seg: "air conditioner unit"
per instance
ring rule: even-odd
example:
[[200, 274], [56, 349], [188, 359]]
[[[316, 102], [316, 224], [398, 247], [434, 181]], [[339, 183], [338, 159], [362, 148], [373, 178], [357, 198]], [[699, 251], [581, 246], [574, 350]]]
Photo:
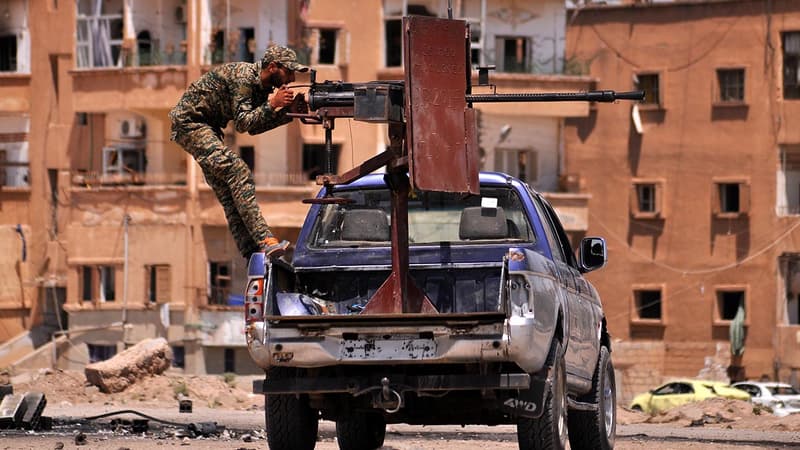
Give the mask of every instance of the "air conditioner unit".
[[120, 137], [125, 138], [142, 138], [145, 136], [146, 130], [145, 122], [141, 119], [136, 118], [132, 119], [123, 119], [120, 123]]

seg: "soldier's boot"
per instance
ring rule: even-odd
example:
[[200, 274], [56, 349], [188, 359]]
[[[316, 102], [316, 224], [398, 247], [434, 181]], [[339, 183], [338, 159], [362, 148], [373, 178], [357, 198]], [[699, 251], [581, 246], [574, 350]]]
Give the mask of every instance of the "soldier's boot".
[[286, 240], [280, 241], [276, 238], [271, 236], [261, 242], [261, 251], [265, 253], [269, 259], [273, 259], [278, 258], [283, 255], [290, 244], [290, 242]]

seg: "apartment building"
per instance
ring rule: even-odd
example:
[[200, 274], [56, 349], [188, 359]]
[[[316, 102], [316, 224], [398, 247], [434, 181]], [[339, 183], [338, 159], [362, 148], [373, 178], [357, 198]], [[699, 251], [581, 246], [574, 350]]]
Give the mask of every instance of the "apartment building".
[[[317, 72], [317, 80], [373, 81], [403, 79], [401, 17], [411, 14], [448, 17], [447, 0], [353, 0], [345, 2], [297, 0], [0, 0], [0, 152], [4, 176], [0, 192], [0, 249], [11, 256], [0, 261], [0, 341], [22, 341], [38, 349], [21, 362], [8, 357], [0, 364], [39, 365], [79, 368], [85, 363], [106, 358], [143, 338], [164, 336], [174, 349], [176, 365], [192, 373], [250, 372], [256, 370], [245, 350], [240, 292], [245, 261], [238, 255], [219, 205], [193, 161], [169, 139], [168, 112], [188, 85], [216, 63], [257, 60], [270, 42], [291, 45]], [[453, 0], [453, 16], [470, 21], [473, 66], [495, 65], [491, 80], [497, 92], [579, 91], [594, 88], [594, 80], [565, 58], [566, 10], [563, 1]], [[548, 194], [575, 238], [584, 235], [588, 221], [588, 194], [577, 192], [578, 180], [565, 170], [564, 133], [566, 120], [591, 117], [587, 103], [480, 104], [480, 141], [483, 169], [508, 171]], [[313, 179], [325, 168], [323, 127], [294, 123], [255, 137], [226, 131], [226, 139], [253, 169], [259, 200], [267, 220], [280, 237], [295, 238], [307, 207], [300, 202], [318, 191]], [[341, 173], [384, 150], [389, 140], [386, 126], [339, 119], [333, 132], [335, 168]]]
[[[704, 374], [717, 370], [738, 377], [758, 378], [764, 375], [797, 384], [800, 365], [800, 332], [797, 273], [800, 250], [800, 197], [798, 193], [800, 146], [800, 4], [795, 1], [729, 0], [617, 5], [587, 5], [570, 11], [566, 54], [588, 67], [588, 73], [603, 85], [619, 89], [640, 88], [647, 91], [645, 102], [631, 106], [595, 105], [588, 118], [568, 119], [566, 135], [566, 169], [582, 179], [581, 191], [591, 193], [588, 233], [608, 237], [609, 265], [591, 277], [605, 300], [610, 332], [614, 337], [614, 359], [623, 399], [654, 386], [664, 378]], [[735, 337], [743, 331], [743, 349]]]

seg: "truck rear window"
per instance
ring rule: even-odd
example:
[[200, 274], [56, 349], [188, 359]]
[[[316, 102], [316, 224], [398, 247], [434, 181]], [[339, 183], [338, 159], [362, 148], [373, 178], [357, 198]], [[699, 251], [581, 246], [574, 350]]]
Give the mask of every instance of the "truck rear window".
[[[483, 187], [480, 196], [433, 192], [415, 192], [409, 199], [409, 244], [417, 245], [448, 243], [455, 244], [468, 244], [494, 242], [534, 242], [535, 238], [519, 197], [513, 189], [500, 187]], [[367, 246], [388, 246], [391, 240], [390, 207], [390, 193], [388, 189], [364, 189], [336, 192], [335, 196], [351, 199], [353, 204], [322, 205], [313, 228], [309, 246], [319, 248]]]

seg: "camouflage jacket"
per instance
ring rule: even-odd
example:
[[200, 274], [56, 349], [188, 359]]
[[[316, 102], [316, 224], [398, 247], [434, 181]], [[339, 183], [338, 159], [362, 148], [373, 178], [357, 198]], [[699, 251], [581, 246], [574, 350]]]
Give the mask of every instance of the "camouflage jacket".
[[235, 62], [218, 66], [192, 83], [169, 114], [173, 124], [172, 140], [177, 139], [185, 125], [200, 123], [206, 124], [220, 130], [226, 127], [229, 121], [233, 120], [236, 131], [241, 133], [258, 134], [289, 122], [291, 118], [286, 116], [286, 109], [274, 112], [267, 101], [272, 89], [266, 89], [261, 86], [259, 77], [260, 63]]

